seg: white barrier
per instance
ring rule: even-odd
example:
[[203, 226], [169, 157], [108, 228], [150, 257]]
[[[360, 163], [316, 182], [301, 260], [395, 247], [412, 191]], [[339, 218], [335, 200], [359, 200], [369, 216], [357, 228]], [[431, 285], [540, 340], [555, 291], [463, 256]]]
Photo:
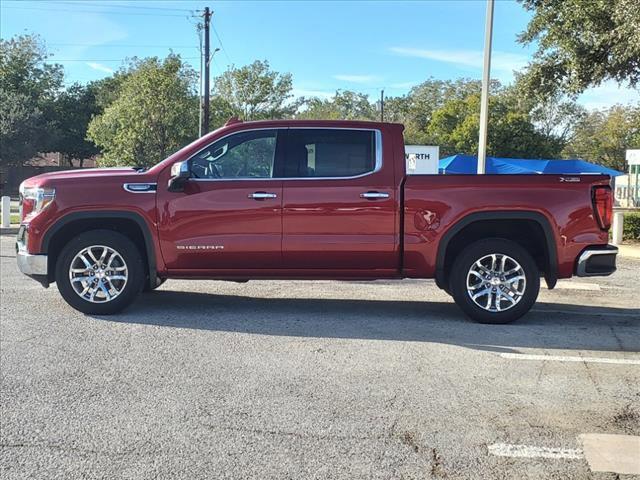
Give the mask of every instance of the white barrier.
[[2, 196], [1, 201], [1, 224], [2, 228], [10, 228], [10, 196]]
[[620, 245], [623, 239], [623, 235], [624, 213], [622, 212], [614, 212], [613, 216], [612, 235], [612, 243], [615, 245]]

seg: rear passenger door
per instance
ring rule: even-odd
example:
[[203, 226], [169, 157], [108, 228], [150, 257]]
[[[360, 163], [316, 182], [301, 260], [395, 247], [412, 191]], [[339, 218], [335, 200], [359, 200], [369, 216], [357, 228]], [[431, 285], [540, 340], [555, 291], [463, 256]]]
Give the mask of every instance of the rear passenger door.
[[286, 269], [323, 270], [330, 276], [332, 271], [344, 276], [380, 276], [386, 272], [398, 271], [398, 258], [395, 225], [397, 202], [394, 189], [392, 164], [383, 169], [382, 146], [382, 135], [380, 131], [363, 129], [290, 128], [287, 135], [283, 176], [283, 262]]

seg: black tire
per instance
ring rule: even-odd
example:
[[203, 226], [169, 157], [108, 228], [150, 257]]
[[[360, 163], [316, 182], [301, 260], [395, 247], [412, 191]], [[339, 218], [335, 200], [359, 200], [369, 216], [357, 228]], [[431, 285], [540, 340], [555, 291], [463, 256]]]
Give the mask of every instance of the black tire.
[[143, 293], [148, 293], [153, 291], [160, 287], [161, 285], [165, 283], [166, 279], [163, 279], [157, 278], [155, 286], [151, 286], [148, 278], [146, 278], [144, 282], [143, 290]]
[[[517, 243], [505, 239], [493, 238], [475, 242], [462, 251], [454, 261], [450, 275], [450, 289], [455, 301], [467, 316], [478, 322], [488, 324], [505, 324], [513, 321], [521, 317], [529, 311], [537, 299], [540, 287], [539, 271], [535, 262], [529, 253]], [[491, 254], [507, 255], [518, 262], [524, 272], [526, 283], [519, 301], [503, 311], [490, 311], [476, 304], [467, 289], [467, 277], [475, 278], [468, 273], [472, 266], [479, 260]], [[497, 305], [497, 301], [494, 296], [494, 301], [489, 300], [491, 307], [495, 309]], [[474, 292], [478, 292], [484, 287], [478, 287]], [[490, 284], [485, 284], [487, 288], [491, 288]], [[508, 300], [503, 299], [501, 305]], [[483, 303], [485, 297], [481, 297]]]
[[[135, 244], [127, 237], [119, 233], [109, 230], [93, 230], [82, 233], [68, 242], [61, 252], [56, 263], [55, 277], [58, 288], [65, 301], [75, 309], [87, 314], [106, 315], [114, 314], [121, 311], [133, 302], [142, 289], [143, 283], [146, 276], [141, 254]], [[69, 273], [73, 259], [84, 249], [93, 245], [106, 246], [117, 252], [126, 263], [127, 271], [127, 277], [126, 282], [120, 293], [111, 300], [103, 303], [94, 303], [81, 297], [74, 289], [69, 278]]]

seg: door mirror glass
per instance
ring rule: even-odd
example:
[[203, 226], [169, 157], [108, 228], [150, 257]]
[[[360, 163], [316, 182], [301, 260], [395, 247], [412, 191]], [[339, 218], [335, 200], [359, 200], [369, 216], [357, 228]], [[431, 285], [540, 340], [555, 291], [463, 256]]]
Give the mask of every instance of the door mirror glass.
[[188, 161], [183, 161], [174, 163], [171, 168], [171, 176], [168, 183], [168, 187], [169, 191], [178, 192], [183, 191], [185, 182], [191, 176]]
[[228, 148], [228, 143], [225, 143], [224, 145], [218, 148], [216, 148], [216, 150], [212, 152], [210, 161], [215, 161], [219, 159], [224, 156], [227, 152]]

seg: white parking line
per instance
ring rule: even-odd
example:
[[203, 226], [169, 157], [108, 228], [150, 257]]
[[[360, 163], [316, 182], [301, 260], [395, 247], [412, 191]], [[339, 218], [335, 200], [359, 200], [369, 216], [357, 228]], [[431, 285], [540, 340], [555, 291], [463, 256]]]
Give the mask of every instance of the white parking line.
[[600, 291], [602, 287], [598, 284], [583, 282], [567, 281], [559, 280], [554, 288], [561, 289], [572, 290], [595, 291]]
[[590, 312], [585, 311], [565, 310], [538, 309], [532, 309], [531, 312], [551, 314], [549, 313], [561, 314], [578, 315], [582, 316], [586, 315], [591, 316], [614, 317], [634, 318], [636, 319], [640, 317], [640, 314], [636, 313], [627, 313], [605, 312], [600, 311]]
[[518, 458], [540, 458], [563, 459], [580, 459], [584, 458], [583, 450], [579, 449], [553, 448], [498, 443], [487, 446], [489, 453], [496, 456]]
[[503, 358], [521, 360], [555, 361], [566, 362], [595, 363], [615, 364], [636, 365], [640, 365], [640, 358], [635, 358], [631, 359], [625, 358], [586, 357], [578, 356], [567, 356], [545, 355], [510, 353], [501, 352], [498, 355]]

